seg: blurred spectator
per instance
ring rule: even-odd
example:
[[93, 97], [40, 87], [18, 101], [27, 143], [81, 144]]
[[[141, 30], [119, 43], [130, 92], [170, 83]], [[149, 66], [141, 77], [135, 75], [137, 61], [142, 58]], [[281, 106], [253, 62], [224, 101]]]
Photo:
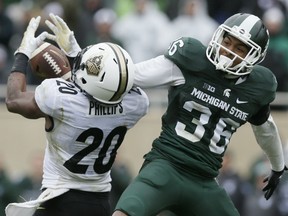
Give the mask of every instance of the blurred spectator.
[[[74, 29], [73, 25], [71, 26], [67, 21], [67, 24], [74, 32], [80, 47], [85, 47], [92, 44], [89, 43], [89, 39], [90, 35], [95, 34], [94, 28], [93, 17], [96, 12], [104, 7], [104, 1], [100, 0], [84, 0], [79, 2], [81, 2], [81, 11], [78, 18], [78, 15], [76, 18], [79, 19], [77, 24]], [[76, 12], [71, 11], [71, 12], [70, 16], [74, 16], [75, 17], [75, 13], [74, 15], [72, 14]], [[64, 20], [68, 20], [71, 18], [67, 17], [66, 19], [64, 17]]]
[[[224, 22], [227, 18], [235, 14], [235, 13], [239, 13], [242, 6], [244, 0], [207, 0], [208, 6], [208, 14], [215, 20], [219, 23], [219, 24]], [[250, 0], [248, 1], [251, 2]]]
[[95, 13], [93, 17], [93, 27], [94, 31], [87, 35], [86, 40], [87, 43], [92, 44], [103, 42], [112, 42], [122, 46], [121, 42], [115, 37], [112, 35], [111, 30], [112, 27], [117, 18], [117, 16], [113, 9], [107, 8], [102, 8]]
[[172, 41], [180, 37], [185, 36], [192, 37], [197, 39], [205, 45], [207, 45], [211, 39], [214, 32], [218, 26], [218, 23], [208, 15], [207, 9], [206, 0], [185, 0], [180, 6], [180, 15], [173, 20], [171, 28], [172, 32], [171, 33], [173, 36]]
[[41, 186], [43, 171], [43, 157], [44, 153], [41, 151], [34, 151], [29, 159], [30, 167], [31, 168], [28, 173], [23, 176], [22, 176], [15, 181], [16, 189], [17, 187], [20, 199], [18, 199], [18, 202], [23, 202], [24, 200], [27, 201], [36, 199], [40, 194], [41, 192]]
[[271, 69], [275, 75], [277, 79], [278, 83], [278, 87], [277, 91], [288, 91], [288, 38], [285, 27], [286, 21], [284, 13], [278, 8], [274, 7], [264, 12], [262, 19], [264, 23], [269, 31], [270, 35], [270, 40], [267, 55], [262, 64], [263, 65]]
[[149, 0], [135, 0], [135, 10], [122, 17], [118, 20], [115, 23], [112, 30], [112, 34], [120, 40], [124, 48], [129, 52], [135, 63], [154, 57], [162, 51], [167, 48], [170, 42], [170, 39], [167, 34], [167, 31], [170, 23], [168, 17], [162, 12], [158, 9], [155, 3]]
[[12, 56], [18, 47], [21, 41], [25, 28], [28, 23], [27, 21], [29, 16], [29, 9], [26, 4], [22, 3], [15, 3], [11, 4], [6, 7], [6, 13], [7, 15], [11, 20], [13, 24], [14, 28], [14, 32], [12, 36], [10, 37], [9, 44], [8, 52], [10, 52]]
[[169, 18], [171, 20], [175, 19], [179, 14], [179, 12], [178, 10], [180, 2], [184, 1], [183, 0], [179, 1], [180, 0], [168, 0], [170, 1], [164, 0], [156, 0], [157, 4], [158, 2], [159, 7]]
[[284, 3], [280, 0], [242, 0], [243, 2], [242, 11], [249, 13], [251, 13], [257, 16], [262, 17], [265, 11], [266, 11], [271, 8], [276, 7], [277, 7], [284, 11], [286, 10], [285, 7]]
[[17, 191], [12, 182], [10, 178], [6, 172], [5, 167], [2, 160], [3, 158], [4, 157], [0, 157], [0, 216], [5, 216], [5, 208], [9, 203], [14, 202], [16, 201], [18, 197], [17, 195]]
[[10, 39], [14, 33], [14, 28], [12, 20], [6, 15], [5, 10], [3, 3], [5, 1], [1, 0], [0, 1], [0, 44], [1, 44], [7, 49], [9, 49], [9, 43]]
[[64, 9], [61, 3], [56, 1], [53, 1], [48, 3], [43, 7], [42, 16], [42, 23], [44, 19], [49, 19], [49, 14], [52, 13], [61, 17], [63, 17], [64, 13]]
[[277, 211], [277, 216], [288, 216], [288, 174], [286, 171], [282, 177], [281, 184], [279, 185], [278, 192], [276, 195], [275, 200]]
[[134, 10], [135, 3], [134, 0], [114, 0], [114, 7], [112, 7], [116, 12], [119, 17], [125, 16], [127, 14]]
[[[278, 192], [276, 195], [275, 200], [277, 211], [277, 216], [288, 216], [288, 173], [286, 170], [283, 175], [281, 181], [281, 182], [278, 188]], [[288, 160], [288, 142], [286, 141], [281, 142], [283, 143], [284, 157], [286, 157], [286, 164]]]
[[276, 197], [276, 191], [274, 192], [275, 194], [268, 200], [265, 199], [262, 189], [264, 187], [265, 183], [263, 183], [264, 178], [268, 176], [270, 174], [271, 168], [268, 160], [265, 155], [264, 155], [255, 161], [255, 162], [251, 167], [251, 174], [250, 178], [253, 188], [252, 192], [249, 195], [245, 200], [243, 211], [243, 216], [274, 216], [278, 216], [276, 206], [276, 201], [275, 203]]
[[1, 43], [0, 45], [0, 84], [6, 84], [9, 74], [8, 69], [11, 65], [9, 64], [11, 63], [9, 57], [9, 55], [7, 51], [6, 47], [4, 47]]
[[250, 192], [251, 191], [251, 187], [249, 183], [247, 182], [234, 170], [233, 165], [233, 156], [232, 152], [228, 151], [227, 150], [223, 158], [222, 167], [220, 170], [219, 177], [218, 175], [217, 179], [219, 183], [226, 191], [231, 198], [235, 206], [238, 210], [241, 216], [243, 212], [243, 208], [244, 202], [247, 196]]
[[111, 183], [112, 187], [110, 195], [110, 204], [112, 212], [113, 212], [118, 200], [123, 192], [132, 180], [132, 175], [128, 166], [124, 163], [120, 162], [118, 158], [117, 159], [113, 165], [111, 171], [111, 176], [112, 180]]

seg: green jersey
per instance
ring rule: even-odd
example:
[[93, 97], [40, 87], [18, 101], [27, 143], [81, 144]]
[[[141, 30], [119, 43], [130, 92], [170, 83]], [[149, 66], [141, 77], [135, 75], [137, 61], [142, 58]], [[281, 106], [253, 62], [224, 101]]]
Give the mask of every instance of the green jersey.
[[206, 58], [206, 47], [196, 40], [191, 38], [181, 38], [173, 43], [165, 55], [165, 57], [169, 59], [179, 67], [185, 79], [185, 83], [181, 85], [170, 87], [168, 97], [168, 107], [162, 118], [162, 131], [160, 136], [153, 143], [153, 150], [144, 157], [149, 160], [155, 158], [165, 158], [178, 167], [185, 170], [185, 172], [206, 177], [216, 177], [221, 166], [222, 161], [222, 157], [233, 134], [239, 127], [247, 122], [255, 123], [255, 116], [259, 120], [257, 124], [263, 124], [267, 119], [266, 115], [262, 119], [257, 115], [262, 108], [274, 100], [277, 84], [275, 77], [269, 69], [261, 66], [255, 66], [252, 72], [247, 76], [234, 79], [229, 79], [225, 78], [225, 72], [215, 69], [215, 66]]

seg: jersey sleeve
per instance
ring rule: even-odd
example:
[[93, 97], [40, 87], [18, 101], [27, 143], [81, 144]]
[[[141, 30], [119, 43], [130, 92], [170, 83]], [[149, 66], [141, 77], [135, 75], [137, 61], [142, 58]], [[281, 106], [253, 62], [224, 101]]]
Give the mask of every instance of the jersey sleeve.
[[155, 58], [145, 61], [136, 64], [136, 69], [134, 82], [136, 86], [141, 86], [139, 87], [146, 88], [164, 86], [176, 86], [184, 83], [185, 81], [181, 71], [180, 70], [174, 63], [166, 58], [162, 55]]
[[[181, 71], [189, 71], [193, 70], [194, 72], [199, 71], [206, 67], [207, 67], [206, 48], [201, 42], [195, 39], [187, 37], [182, 37], [172, 43], [169, 49], [165, 52], [164, 56], [170, 60], [179, 67]], [[191, 65], [193, 65], [193, 68], [191, 68]]]
[[250, 75], [251, 79], [250, 91], [254, 93], [254, 94], [259, 96], [255, 97], [260, 105], [262, 107], [268, 104], [269, 104], [275, 99], [276, 95], [277, 86], [278, 84], [275, 76], [272, 71], [265, 67], [258, 65], [256, 65]]
[[60, 94], [57, 90], [56, 81], [56, 79], [45, 79], [35, 90], [35, 99], [38, 106], [42, 112], [50, 116], [54, 117], [59, 114], [60, 110], [61, 110], [59, 98]]

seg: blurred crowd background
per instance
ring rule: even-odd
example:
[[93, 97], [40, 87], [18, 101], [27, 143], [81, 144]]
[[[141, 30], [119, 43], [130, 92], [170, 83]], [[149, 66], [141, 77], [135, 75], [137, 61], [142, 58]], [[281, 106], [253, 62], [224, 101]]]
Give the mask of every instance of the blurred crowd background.
[[[13, 59], [13, 54], [19, 45], [27, 25], [31, 17], [41, 15], [42, 19], [38, 33], [48, 30], [44, 23], [50, 13], [56, 14], [63, 18], [74, 33], [81, 47], [100, 42], [114, 42], [120, 45], [128, 51], [136, 63], [156, 56], [163, 53], [168, 47], [171, 42], [181, 36], [189, 36], [198, 39], [204, 44], [208, 44], [216, 28], [228, 17], [239, 12], [246, 12], [254, 14], [262, 18], [270, 33], [270, 44], [266, 59], [261, 63], [271, 69], [275, 74], [278, 81], [278, 92], [288, 92], [288, 0], [60, 0], [56, 1], [38, 0], [0, 0], [0, 84], [5, 85]], [[284, 175], [283, 182], [272, 198], [266, 201], [261, 190], [263, 186], [262, 178], [270, 173], [270, 167], [264, 155], [259, 155], [249, 169], [249, 176], [242, 177], [233, 167], [233, 152], [227, 152], [219, 178], [219, 182], [228, 192], [242, 216], [288, 216], [288, 175]], [[11, 178], [7, 173], [0, 157], [0, 216], [4, 215], [4, 207], [10, 202], [21, 201], [33, 199], [39, 195], [42, 176], [42, 167], [43, 151], [31, 153], [31, 172], [26, 175]], [[119, 195], [131, 180], [133, 176], [126, 165], [118, 161], [113, 168], [112, 172], [113, 182], [113, 192], [111, 197], [112, 207], [117, 200]], [[38, 85], [42, 81], [30, 74], [27, 79], [29, 85]], [[279, 111], [286, 112], [287, 106], [281, 106]]]
[[[82, 48], [88, 45], [104, 41], [115, 42], [127, 49], [136, 63], [156, 56], [166, 50], [171, 42], [181, 36], [190, 36], [199, 39], [203, 44], [207, 44], [211, 38], [214, 31], [227, 17], [239, 12], [247, 12], [252, 13], [262, 18], [270, 32], [271, 38], [267, 58], [262, 64], [271, 68], [276, 75], [279, 83], [278, 91], [288, 91], [288, 27], [287, 22], [288, 0], [173, 0], [61, 0], [56, 1], [40, 0], [0, 0], [0, 83], [5, 83], [9, 70], [14, 51], [18, 47], [26, 27], [31, 17], [41, 15], [42, 22], [38, 32], [48, 30], [44, 23], [45, 19], [49, 19], [49, 13], [53, 13], [63, 17], [75, 34], [79, 43]], [[40, 81], [35, 77], [29, 77], [28, 82], [37, 85]]]

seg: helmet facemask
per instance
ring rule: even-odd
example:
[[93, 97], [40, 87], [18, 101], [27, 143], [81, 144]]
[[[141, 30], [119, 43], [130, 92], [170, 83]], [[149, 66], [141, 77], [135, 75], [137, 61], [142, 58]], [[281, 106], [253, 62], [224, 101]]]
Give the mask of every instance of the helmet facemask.
[[91, 46], [89, 46], [85, 48], [78, 53], [73, 62], [72, 74], [72, 78], [71, 78], [73, 82], [75, 82], [76, 76], [77, 71], [81, 69], [82, 70], [83, 70], [85, 66], [82, 62], [82, 66], [81, 64], [82, 58], [84, 54]]
[[[220, 25], [214, 34], [207, 48], [206, 53], [207, 58], [215, 65], [217, 70], [221, 70], [227, 73], [227, 78], [236, 78], [240, 76], [249, 74], [252, 70], [254, 65], [261, 62], [264, 59], [268, 45], [268, 41], [264, 49], [252, 40], [249, 31], [242, 28], [236, 25], [230, 27], [224, 24]], [[242, 57], [238, 55], [224, 46], [222, 44], [223, 40], [228, 34], [244, 43], [248, 48], [249, 51], [245, 57]], [[220, 49], [223, 49], [231, 55], [228, 55], [233, 57], [220, 56]], [[233, 66], [233, 62], [237, 59], [242, 60], [238, 64]]]

